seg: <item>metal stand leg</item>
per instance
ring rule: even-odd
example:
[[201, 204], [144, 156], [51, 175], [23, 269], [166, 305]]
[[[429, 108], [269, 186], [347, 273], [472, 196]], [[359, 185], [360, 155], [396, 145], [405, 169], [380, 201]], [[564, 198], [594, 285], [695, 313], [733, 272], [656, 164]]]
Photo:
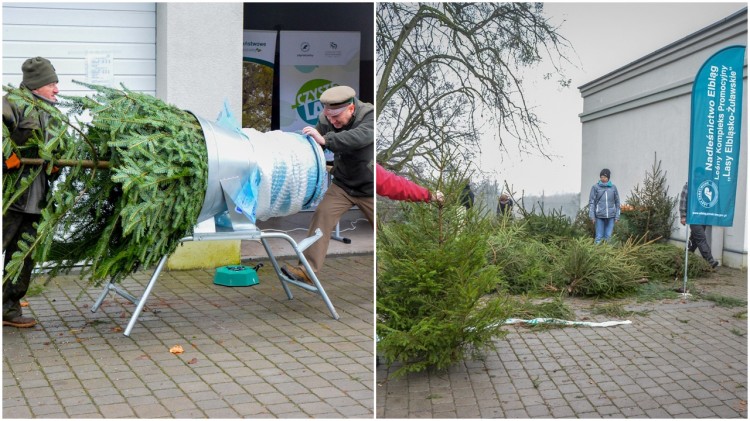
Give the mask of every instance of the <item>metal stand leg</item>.
[[92, 313], [97, 311], [100, 306], [103, 302], [109, 292], [111, 291], [125, 298], [134, 303], [138, 303], [138, 299], [128, 293], [119, 287], [111, 281], [105, 285], [104, 289], [95, 303], [91, 310]]
[[337, 223], [335, 227], [335, 232], [333, 235], [332, 233], [330, 238], [334, 240], [343, 242], [345, 244], [351, 244], [351, 239], [343, 237], [340, 236], [340, 225], [337, 221]]
[[92, 313], [97, 311], [110, 291], [113, 292], [123, 297], [136, 305], [136, 308], [124, 332], [124, 336], [129, 336], [141, 312], [150, 293], [166, 263], [168, 256], [164, 255], [160, 260], [140, 299], [133, 296], [115, 284], [111, 281], [106, 284], [102, 292], [91, 309]]
[[[338, 320], [339, 316], [314, 272], [310, 266], [302, 252], [308, 246], [318, 238], [311, 237], [302, 241], [303, 244], [300, 248], [291, 237], [282, 233], [262, 233], [261, 240], [266, 248], [275, 270], [286, 290], [289, 290], [285, 283], [290, 283], [309, 291], [319, 293], [334, 319]], [[303, 265], [309, 277], [313, 281], [314, 286], [309, 285], [286, 277], [282, 273], [274, 256], [265, 242], [265, 238], [278, 238], [286, 240], [292, 247], [299, 260]], [[291, 292], [288, 292], [288, 297], [289, 295], [291, 300]]]
[[[312, 237], [306, 238], [298, 244], [288, 235], [281, 233], [263, 233], [259, 231], [243, 232], [195, 234], [191, 237], [184, 237], [182, 241], [222, 240], [231, 239], [243, 239], [260, 240], [264, 247], [279, 278], [283, 288], [289, 299], [293, 299], [293, 295], [287, 284], [291, 283], [304, 289], [320, 294], [334, 319], [338, 320], [339, 316], [302, 252], [323, 235], [318, 229]], [[140, 298], [133, 297], [111, 281], [105, 285], [104, 289], [95, 302], [91, 311], [96, 312], [103, 302], [109, 292], [114, 292], [137, 305], [124, 332], [124, 336], [129, 336], [136, 323], [155, 284], [169, 257], [165, 255], [161, 259]], [[299, 260], [303, 265], [314, 284], [313, 286], [288, 278], [282, 274], [280, 266], [267, 242], [267, 238], [281, 238], [288, 242], [294, 250]]]
[[124, 336], [129, 336], [139, 316], [142, 311], [146, 301], [156, 281], [168, 259], [167, 255], [163, 256], [145, 289], [140, 299], [137, 304], [136, 308], [124, 332]]
[[261, 238], [261, 242], [265, 249], [271, 261], [272, 265], [289, 300], [293, 300], [293, 295], [286, 282], [286, 278], [282, 274], [280, 266], [277, 261], [270, 248], [265, 238]]
[[317, 277], [302, 253], [298, 252], [298, 256], [300, 260], [304, 266], [310, 279], [314, 282], [315, 288], [322, 298], [329, 310], [332, 316], [335, 320], [339, 320], [339, 316], [336, 311], [324, 290]]

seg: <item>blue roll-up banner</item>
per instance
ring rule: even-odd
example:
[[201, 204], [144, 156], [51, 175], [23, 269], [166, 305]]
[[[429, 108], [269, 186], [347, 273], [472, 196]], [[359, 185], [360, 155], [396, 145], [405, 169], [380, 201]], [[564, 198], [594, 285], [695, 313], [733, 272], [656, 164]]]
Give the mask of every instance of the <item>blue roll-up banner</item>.
[[731, 46], [721, 50], [709, 58], [700, 69], [694, 81], [692, 93], [690, 152], [688, 185], [687, 224], [723, 226], [732, 226], [733, 222], [740, 154], [740, 142], [742, 110], [743, 73], [745, 46]]

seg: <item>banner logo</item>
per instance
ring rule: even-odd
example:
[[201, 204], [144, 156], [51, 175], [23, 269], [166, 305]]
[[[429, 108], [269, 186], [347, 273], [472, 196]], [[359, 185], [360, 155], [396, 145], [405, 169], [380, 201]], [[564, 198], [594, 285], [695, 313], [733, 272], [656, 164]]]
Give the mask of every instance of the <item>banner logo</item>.
[[710, 180], [706, 180], [699, 186], [697, 194], [698, 202], [705, 208], [710, 208], [716, 205], [719, 199], [719, 191], [718, 187], [716, 183]]
[[309, 43], [307, 42], [302, 42], [300, 46], [300, 51], [305, 52], [303, 53], [309, 52], [310, 48], [311, 48]]
[[296, 103], [292, 105], [292, 109], [296, 110], [299, 117], [309, 125], [316, 125], [319, 114], [323, 108], [319, 100], [321, 94], [326, 90], [338, 85], [329, 80], [323, 79], [313, 79], [303, 84], [297, 92], [295, 97]]

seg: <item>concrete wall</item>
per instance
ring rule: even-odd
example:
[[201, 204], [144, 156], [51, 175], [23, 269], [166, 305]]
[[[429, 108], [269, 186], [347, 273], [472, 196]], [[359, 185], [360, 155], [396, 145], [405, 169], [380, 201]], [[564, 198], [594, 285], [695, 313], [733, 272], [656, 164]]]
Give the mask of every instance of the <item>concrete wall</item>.
[[[237, 118], [241, 117], [242, 94], [243, 3], [157, 3], [156, 17], [157, 37], [157, 65], [156, 96], [167, 102], [212, 121], [216, 119], [226, 99]], [[212, 241], [199, 243], [184, 243], [169, 260], [168, 267], [172, 269], [209, 268], [238, 263], [240, 259], [240, 241]], [[212, 229], [213, 221], [199, 225], [199, 230]]]
[[221, 110], [224, 100], [228, 98], [231, 109], [237, 113], [241, 112], [242, 71], [243, 3], [157, 3], [157, 97], [184, 109], [188, 110], [213, 121]]
[[[598, 179], [599, 171], [606, 167], [612, 171], [612, 182], [618, 187], [623, 203], [637, 184], [641, 184], [657, 157], [668, 180], [670, 194], [677, 198], [687, 178], [689, 159], [691, 91], [693, 80], [701, 65], [713, 54], [724, 47], [732, 45], [747, 45], [747, 9], [665, 47], [626, 66], [616, 70], [579, 88], [584, 99], [584, 109], [580, 116], [582, 123], [582, 151], [581, 206], [587, 205], [589, 189]], [[747, 111], [742, 117], [741, 152], [734, 223], [733, 227], [713, 228], [711, 242], [715, 249], [714, 256], [725, 265], [735, 267], [747, 267], [747, 238], [746, 234], [747, 200]], [[672, 238], [676, 241], [684, 242], [686, 230], [678, 223]], [[743, 103], [747, 108], [747, 62], [745, 62]]]

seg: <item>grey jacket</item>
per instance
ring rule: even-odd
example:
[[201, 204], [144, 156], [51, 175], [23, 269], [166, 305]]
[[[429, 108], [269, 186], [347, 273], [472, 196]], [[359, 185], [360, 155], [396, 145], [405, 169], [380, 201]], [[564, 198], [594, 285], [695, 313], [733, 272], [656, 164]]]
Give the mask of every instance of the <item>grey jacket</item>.
[[[48, 113], [36, 109], [32, 110], [24, 117], [25, 109], [9, 101], [6, 94], [3, 98], [3, 123], [9, 130], [11, 139], [17, 146], [23, 146], [33, 137], [35, 132], [41, 132], [46, 137], [50, 136], [47, 132], [50, 117]], [[18, 212], [32, 214], [40, 214], [43, 206], [42, 202], [46, 197], [49, 187], [49, 179], [44, 169], [34, 180], [32, 184], [14, 203], [10, 205], [9, 209]], [[38, 158], [37, 152], [28, 151], [21, 156], [27, 158]], [[29, 166], [22, 166], [22, 178], [29, 174], [33, 168]], [[41, 97], [35, 96], [40, 99], [52, 103]], [[22, 89], [27, 89], [21, 84]]]
[[316, 128], [326, 141], [325, 147], [334, 153], [334, 163], [332, 173], [334, 183], [343, 189], [351, 196], [359, 197], [374, 196], [374, 175], [372, 162], [374, 158], [373, 146], [374, 140], [374, 105], [355, 99], [355, 111], [353, 119], [347, 126], [337, 129], [330, 123], [321, 111]]
[[591, 189], [589, 200], [589, 219], [597, 218], [606, 219], [615, 218], [616, 222], [620, 217], [620, 200], [618, 191], [615, 185], [610, 182], [604, 184], [598, 181]]

